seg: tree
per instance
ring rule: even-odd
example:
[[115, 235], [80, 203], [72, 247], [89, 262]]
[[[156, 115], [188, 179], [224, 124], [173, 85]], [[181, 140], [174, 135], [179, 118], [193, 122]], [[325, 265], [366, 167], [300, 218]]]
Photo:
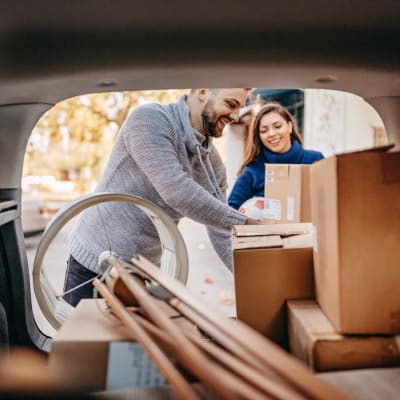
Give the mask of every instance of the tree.
[[97, 181], [104, 168], [115, 139], [124, 120], [132, 109], [143, 103], [152, 101], [163, 103], [174, 101], [185, 91], [179, 90], [164, 90], [162, 91], [145, 91], [100, 93], [78, 96], [58, 103], [40, 119], [33, 130], [27, 147], [24, 165], [24, 176], [31, 175], [52, 175], [59, 179], [80, 181], [86, 184], [90, 181]]

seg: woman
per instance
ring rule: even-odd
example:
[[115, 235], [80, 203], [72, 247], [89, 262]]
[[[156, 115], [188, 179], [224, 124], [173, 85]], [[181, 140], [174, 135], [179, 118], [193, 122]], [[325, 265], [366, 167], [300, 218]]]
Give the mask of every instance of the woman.
[[303, 149], [301, 136], [297, 130], [293, 117], [287, 109], [278, 103], [269, 103], [264, 105], [256, 116], [251, 127], [244, 160], [239, 170], [237, 179], [228, 200], [230, 206], [237, 209], [247, 200], [254, 197], [264, 197], [265, 173], [265, 163], [306, 164], [310, 164], [315, 162], [324, 158], [323, 153], [316, 151]]

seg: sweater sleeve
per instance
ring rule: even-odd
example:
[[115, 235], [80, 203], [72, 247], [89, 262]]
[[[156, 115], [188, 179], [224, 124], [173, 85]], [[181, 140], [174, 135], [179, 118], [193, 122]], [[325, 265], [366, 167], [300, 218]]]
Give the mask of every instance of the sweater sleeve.
[[125, 145], [130, 155], [140, 167], [164, 202], [181, 214], [201, 223], [221, 228], [230, 229], [233, 224], [244, 224], [246, 217], [242, 214], [232, 209], [225, 203], [217, 199], [190, 177], [184, 170], [178, 158], [178, 151], [186, 151], [185, 147], [181, 149], [178, 144], [178, 135], [168, 116], [159, 108], [155, 105], [146, 105], [135, 110], [126, 122], [124, 140]]
[[228, 199], [229, 205], [235, 209], [239, 209], [240, 206], [247, 200], [254, 196], [254, 179], [248, 168], [245, 168], [241, 176], [238, 177], [235, 183]]
[[210, 241], [214, 249], [221, 260], [230, 271], [232, 271], [233, 265], [232, 251], [231, 238], [231, 231], [226, 229], [222, 229], [206, 226], [207, 230]]

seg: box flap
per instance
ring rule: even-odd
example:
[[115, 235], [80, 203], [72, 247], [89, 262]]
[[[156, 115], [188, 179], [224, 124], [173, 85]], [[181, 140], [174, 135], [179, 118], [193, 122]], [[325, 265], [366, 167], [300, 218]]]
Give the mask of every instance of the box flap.
[[107, 311], [107, 305], [103, 299], [82, 299], [73, 312], [53, 338], [53, 346], [59, 342], [99, 342], [124, 341], [131, 340], [131, 336], [128, 331], [121, 322]]
[[284, 248], [308, 248], [308, 247], [312, 248], [313, 246], [313, 234], [311, 233], [306, 233], [308, 234], [300, 235], [295, 235], [286, 237], [282, 239]]
[[266, 236], [255, 236], [234, 238], [232, 245], [233, 250], [245, 249], [256, 248], [279, 248], [283, 247], [283, 242], [282, 238], [278, 235], [270, 235]]
[[237, 225], [233, 226], [232, 231], [233, 235], [237, 237], [256, 236], [279, 235], [282, 237], [294, 235], [305, 234], [312, 232], [312, 223], [293, 223], [291, 224], [274, 224], [252, 225]]

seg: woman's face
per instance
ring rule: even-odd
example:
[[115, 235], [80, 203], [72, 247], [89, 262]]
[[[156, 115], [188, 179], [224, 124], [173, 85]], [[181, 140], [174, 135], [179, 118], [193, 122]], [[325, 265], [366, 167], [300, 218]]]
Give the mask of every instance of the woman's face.
[[291, 140], [290, 135], [292, 131], [292, 123], [289, 121], [288, 123], [278, 112], [270, 112], [262, 117], [260, 121], [259, 130], [260, 139], [264, 146], [271, 151], [277, 153], [283, 153], [289, 150], [291, 146]]

